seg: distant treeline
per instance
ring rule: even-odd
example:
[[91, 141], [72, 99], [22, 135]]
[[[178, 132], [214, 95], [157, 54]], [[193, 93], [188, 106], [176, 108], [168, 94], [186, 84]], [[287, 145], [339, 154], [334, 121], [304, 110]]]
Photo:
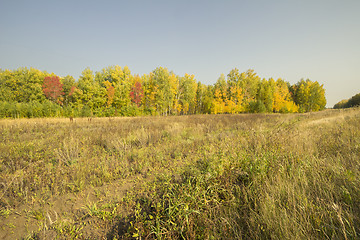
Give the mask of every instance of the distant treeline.
[[360, 106], [360, 93], [355, 95], [349, 99], [343, 100], [334, 105], [333, 109], [348, 108], [354, 107], [356, 106]]
[[241, 73], [235, 68], [226, 76], [222, 74], [214, 85], [205, 85], [197, 81], [193, 75], [179, 76], [166, 68], [160, 67], [143, 76], [132, 75], [128, 67], [110, 66], [95, 73], [87, 67], [77, 81], [71, 76], [59, 77], [55, 75], [32, 68], [20, 68], [16, 70], [0, 70], [0, 118], [58, 117], [121, 116], [161, 115], [208, 114], [251, 112], [255, 113], [276, 112], [283, 113], [316, 111], [323, 110], [326, 104], [324, 85], [308, 80], [301, 80], [293, 86], [281, 79], [262, 79], [252, 70]]

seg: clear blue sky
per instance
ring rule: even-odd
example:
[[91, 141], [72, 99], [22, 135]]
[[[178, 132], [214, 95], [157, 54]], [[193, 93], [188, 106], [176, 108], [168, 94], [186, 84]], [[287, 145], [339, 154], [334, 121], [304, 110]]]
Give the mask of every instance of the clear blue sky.
[[0, 0], [0, 69], [15, 69], [19, 67], [32, 67], [54, 73], [61, 76], [71, 75], [77, 78], [86, 67], [90, 67], [94, 72], [111, 65], [128, 66], [133, 74], [146, 74], [160, 66], [166, 67], [179, 75], [194, 74], [196, 79], [206, 84], [214, 84], [221, 73], [228, 74], [230, 70], [236, 67], [242, 72], [252, 68], [260, 76], [266, 78], [282, 78], [293, 84], [303, 78], [307, 78], [325, 85], [328, 102], [327, 106], [331, 107], [337, 102], [360, 92], [360, 0], [292, 0], [206, 1], [189, 0], [175, 1], [167, 0], [91, 1], [87, 0], [37, 1]]

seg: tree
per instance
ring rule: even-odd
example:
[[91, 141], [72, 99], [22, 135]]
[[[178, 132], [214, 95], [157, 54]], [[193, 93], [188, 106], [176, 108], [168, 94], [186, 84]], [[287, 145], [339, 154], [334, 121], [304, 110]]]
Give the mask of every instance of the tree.
[[21, 91], [21, 97], [18, 102], [24, 102], [37, 101], [41, 102], [45, 100], [44, 95], [42, 92], [42, 86], [44, 79], [48, 74], [37, 69], [31, 68], [29, 70], [26, 68], [22, 70]]
[[228, 75], [228, 84], [233, 87], [233, 86], [237, 86], [238, 88], [242, 89], [243, 101], [245, 105], [257, 99], [256, 98], [258, 93], [258, 89], [261, 81], [260, 77], [253, 71], [255, 70], [250, 69], [243, 73], [239, 73], [239, 71], [236, 67], [235, 69], [231, 70], [229, 74]]
[[185, 76], [180, 78], [179, 81], [178, 100], [181, 107], [180, 111], [184, 114], [191, 114], [195, 113], [196, 109], [196, 96], [198, 84], [196, 83], [195, 76], [193, 75], [185, 74]]
[[288, 83], [283, 80], [279, 78], [276, 82], [274, 93], [273, 95], [274, 99], [273, 106], [273, 112], [289, 113], [296, 112], [299, 110], [297, 105], [293, 102], [289, 89], [289, 83]]
[[82, 73], [82, 74], [79, 79], [77, 86], [78, 89], [74, 92], [74, 97], [78, 104], [77, 108], [81, 108], [84, 104], [89, 106], [91, 111], [93, 111], [96, 109], [101, 109], [106, 103], [106, 90], [99, 82], [95, 81], [94, 75], [90, 68], [86, 68]]
[[221, 114], [226, 112], [227, 92], [228, 86], [227, 88], [227, 83], [225, 79], [225, 75], [223, 74], [221, 74], [214, 86], [214, 97], [212, 103], [212, 113], [216, 114], [220, 113]]
[[347, 104], [347, 107], [352, 107], [359, 106], [360, 104], [360, 94], [357, 94], [355, 95], [351, 98], [349, 100]]
[[115, 89], [111, 82], [110, 83], [107, 79], [103, 84], [105, 85], [106, 89], [107, 101], [107, 105], [108, 107], [112, 105], [115, 93]]
[[342, 100], [335, 104], [333, 108], [335, 109], [346, 108], [349, 101], [349, 99], [346, 99]]
[[44, 82], [42, 87], [43, 89], [43, 91], [46, 97], [50, 100], [57, 103], [62, 104], [62, 95], [64, 95], [63, 89], [63, 85], [61, 82], [59, 77], [57, 76], [48, 76], [44, 78]]
[[121, 67], [117, 65], [114, 66], [111, 66], [104, 68], [99, 72], [96, 72], [95, 77], [95, 81], [99, 83], [100, 84], [104, 83], [106, 80], [114, 85], [121, 81], [120, 80], [123, 74], [123, 71]]
[[273, 96], [275, 89], [275, 81], [271, 78], [268, 80], [263, 79], [260, 83], [258, 88], [258, 92], [257, 96], [258, 106], [261, 106], [257, 108], [261, 110], [261, 112], [264, 112], [262, 109], [263, 104], [265, 108], [265, 112], [273, 112], [273, 108], [274, 96]]
[[13, 102], [17, 100], [17, 95], [19, 95], [17, 92], [19, 88], [18, 89], [18, 84], [16, 81], [13, 71], [7, 70], [5, 70], [0, 72], [0, 101], [4, 101]]
[[75, 79], [71, 76], [67, 76], [61, 79], [62, 84], [63, 84], [64, 98], [64, 102], [67, 106], [71, 101], [72, 103], [72, 95], [74, 91], [76, 86], [75, 85]]
[[343, 100], [334, 105], [335, 110], [336, 109], [343, 108], [349, 108], [357, 106], [360, 106], [360, 93], [358, 94], [357, 94], [353, 96], [349, 99], [345, 100]]
[[201, 113], [205, 113], [204, 105], [205, 101], [205, 95], [207, 88], [208, 87], [200, 82], [197, 83], [196, 100], [196, 108], [195, 112], [199, 114]]
[[309, 108], [308, 112], [309, 111], [319, 111], [324, 110], [326, 105], [325, 90], [323, 87], [323, 85], [321, 85], [316, 81], [311, 83], [310, 88]]
[[302, 112], [319, 111], [324, 109], [326, 105], [325, 91], [322, 84], [321, 86], [317, 81], [313, 82], [308, 79], [307, 80], [301, 79], [298, 83], [291, 87], [291, 90], [293, 94], [294, 101], [299, 107], [299, 111]]
[[216, 114], [221, 113], [219, 114], [225, 113], [225, 102], [223, 98], [223, 95], [220, 89], [219, 88], [215, 88], [214, 92], [214, 96], [212, 104], [212, 113]]
[[156, 88], [155, 90], [154, 82], [151, 76], [152, 75], [151, 72], [148, 76], [148, 74], [144, 74], [142, 77], [142, 87], [144, 94], [142, 101], [143, 110], [145, 113], [146, 114], [155, 115], [156, 111], [155, 106], [155, 94]]
[[143, 88], [142, 90], [141, 79], [138, 75], [135, 75], [134, 79], [134, 83], [131, 89], [130, 94], [131, 101], [137, 105], [137, 107], [140, 107], [144, 93]]
[[16, 70], [6, 70], [0, 72], [0, 100], [14, 102], [25, 102], [36, 101], [43, 102], [46, 98], [43, 92], [42, 86], [44, 81], [44, 77], [48, 75], [47, 73], [33, 68], [28, 69], [26, 68], [19, 68]]
[[150, 81], [152, 85], [151, 88], [153, 92], [153, 96], [154, 106], [157, 112], [162, 115], [166, 115], [170, 114], [172, 110], [176, 111], [176, 107], [174, 103], [176, 102], [176, 97], [178, 84], [178, 80], [175, 74], [171, 72], [169, 72], [167, 68], [159, 67], [154, 70], [150, 75], [151, 80]]
[[228, 95], [229, 97], [227, 105], [228, 105], [228, 112], [233, 113], [237, 113], [242, 112], [244, 111], [243, 100], [244, 94], [243, 96], [243, 91], [239, 86], [231, 84], [232, 83], [228, 81], [229, 86]]
[[128, 67], [126, 65], [122, 70], [121, 67], [116, 66], [115, 71], [117, 72], [112, 74], [113, 78], [113, 85], [115, 88], [114, 101], [113, 105], [120, 111], [122, 115], [126, 115], [127, 110], [131, 103], [131, 100], [129, 96], [132, 84], [133, 77]]
[[94, 87], [94, 77], [93, 72], [89, 69], [91, 68], [87, 68], [81, 73], [83, 74], [79, 77], [78, 84], [78, 89], [81, 90], [81, 95], [79, 91], [76, 92], [78, 93], [77, 96], [80, 97], [83, 104], [88, 103], [92, 105], [91, 102], [93, 98], [94, 92], [95, 94]]

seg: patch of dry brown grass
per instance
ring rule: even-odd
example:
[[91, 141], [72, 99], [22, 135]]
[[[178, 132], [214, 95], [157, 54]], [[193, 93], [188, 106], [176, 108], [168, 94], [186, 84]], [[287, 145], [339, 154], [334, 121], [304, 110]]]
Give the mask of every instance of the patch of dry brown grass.
[[95, 118], [91, 120], [78, 118], [72, 122], [68, 119], [34, 119], [0, 120], [0, 219], [0, 238], [7, 239], [30, 237], [43, 239], [59, 237], [70, 238], [145, 238], [258, 239], [280, 238], [287, 239], [346, 238], [350, 239], [359, 237], [360, 195], [360, 148], [359, 109], [329, 110], [317, 113], [297, 114], [264, 114], [208, 115], [157, 117]]

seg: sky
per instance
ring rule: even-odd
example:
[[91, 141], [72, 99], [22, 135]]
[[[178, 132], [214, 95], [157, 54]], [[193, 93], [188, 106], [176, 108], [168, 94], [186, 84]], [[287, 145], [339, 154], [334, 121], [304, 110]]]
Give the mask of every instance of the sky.
[[166, 67], [177, 75], [194, 74], [197, 80], [208, 85], [214, 84], [222, 73], [226, 75], [233, 69], [237, 67], [241, 73], [253, 68], [261, 78], [281, 78], [293, 84], [303, 78], [322, 83], [326, 91], [327, 107], [331, 107], [340, 100], [347, 99], [360, 92], [360, 0], [271, 0], [223, 0], [219, 1], [207, 0], [162, 0], [95, 1], [87, 0], [50, 0], [40, 1], [0, 0], [0, 69], [16, 69], [20, 67], [31, 67], [63, 76], [70, 75], [77, 79], [83, 70], [88, 67], [95, 72], [112, 65], [128, 66], [132, 73], [141, 75], [149, 73], [159, 66]]

